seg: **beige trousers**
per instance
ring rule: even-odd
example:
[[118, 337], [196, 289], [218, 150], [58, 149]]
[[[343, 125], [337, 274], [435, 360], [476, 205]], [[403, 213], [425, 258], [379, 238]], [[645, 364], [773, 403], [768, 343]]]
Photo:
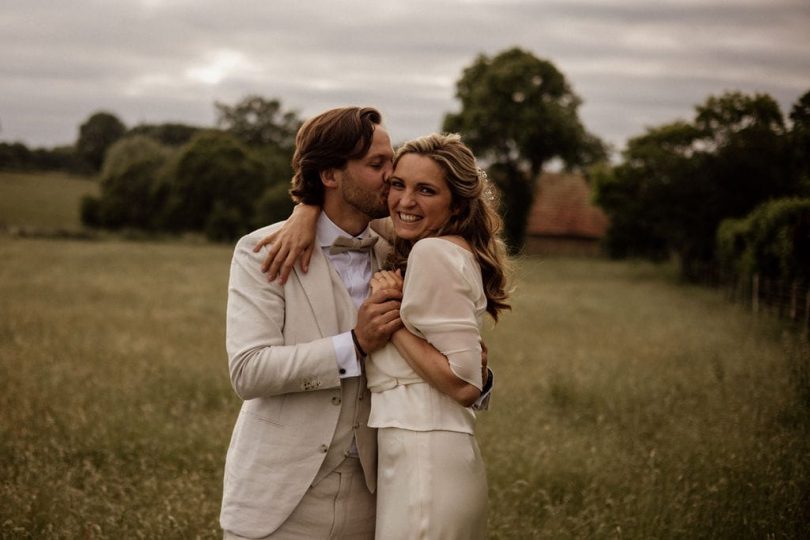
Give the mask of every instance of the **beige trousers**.
[[487, 535], [487, 511], [488, 505], [486, 472], [476, 440], [472, 434], [447, 431], [413, 431], [395, 428], [379, 428], [378, 433], [378, 466], [377, 537], [381, 540], [414, 540], [418, 539], [465, 540], [484, 539]]
[[[321, 480], [317, 485], [310, 487], [294, 511], [278, 529], [261, 540], [302, 540], [325, 539], [373, 540], [375, 530], [375, 496], [368, 491], [359, 458], [347, 458], [333, 471]], [[224, 530], [224, 540], [246, 540], [246, 538]]]

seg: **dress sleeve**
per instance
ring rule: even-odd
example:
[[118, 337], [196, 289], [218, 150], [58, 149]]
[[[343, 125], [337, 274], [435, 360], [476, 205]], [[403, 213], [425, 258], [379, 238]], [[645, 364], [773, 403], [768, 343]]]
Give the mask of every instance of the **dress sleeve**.
[[423, 337], [438, 350], [447, 357], [452, 371], [457, 376], [480, 390], [482, 386], [480, 334], [476, 312], [476, 299], [480, 296], [480, 292], [464, 273], [473, 262], [448, 241], [435, 238], [422, 239], [414, 245], [408, 260], [408, 265], [403, 287], [403, 299], [400, 312], [403, 323], [411, 332]]

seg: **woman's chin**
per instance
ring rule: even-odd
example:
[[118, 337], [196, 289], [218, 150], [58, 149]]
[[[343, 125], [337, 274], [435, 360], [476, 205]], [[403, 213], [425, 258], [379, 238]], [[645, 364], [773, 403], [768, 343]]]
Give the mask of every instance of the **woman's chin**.
[[401, 227], [395, 227], [395, 233], [398, 238], [405, 240], [417, 240], [417, 234], [414, 233], [414, 231], [408, 229], [404, 229]]
[[429, 236], [428, 232], [423, 230], [416, 230], [410, 227], [405, 227], [401, 226], [395, 226], [395, 232], [397, 237], [401, 239], [410, 241], [414, 242], [419, 240], [424, 237]]

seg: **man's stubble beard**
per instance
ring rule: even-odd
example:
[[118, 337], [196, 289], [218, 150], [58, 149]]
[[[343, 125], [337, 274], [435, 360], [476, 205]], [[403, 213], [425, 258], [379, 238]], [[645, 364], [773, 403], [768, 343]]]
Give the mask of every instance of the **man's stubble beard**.
[[377, 192], [364, 189], [357, 185], [353, 178], [351, 180], [344, 182], [342, 192], [342, 199], [349, 205], [365, 215], [368, 216], [369, 220], [383, 218], [389, 215], [387, 204], [387, 189], [381, 194]]

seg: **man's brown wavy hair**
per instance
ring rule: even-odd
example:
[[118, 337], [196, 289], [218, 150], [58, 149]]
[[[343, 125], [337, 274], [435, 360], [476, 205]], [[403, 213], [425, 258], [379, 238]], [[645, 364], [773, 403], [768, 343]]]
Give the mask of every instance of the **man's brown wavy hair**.
[[324, 201], [324, 188], [320, 176], [322, 171], [333, 168], [342, 169], [348, 160], [360, 158], [366, 154], [371, 146], [375, 127], [382, 122], [381, 114], [375, 109], [370, 107], [343, 107], [326, 111], [312, 118], [303, 124], [296, 136], [296, 148], [292, 160], [293, 176], [289, 193], [294, 201], [311, 205], [322, 206]]

